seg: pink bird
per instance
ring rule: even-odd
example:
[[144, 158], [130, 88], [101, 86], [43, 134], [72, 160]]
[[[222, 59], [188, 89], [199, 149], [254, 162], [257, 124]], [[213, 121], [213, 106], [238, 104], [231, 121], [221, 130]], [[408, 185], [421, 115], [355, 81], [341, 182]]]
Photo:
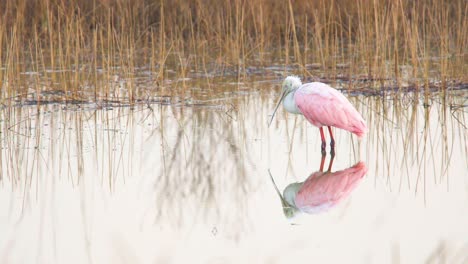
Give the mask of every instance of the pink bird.
[[[286, 217], [290, 219], [295, 216], [300, 212], [312, 214], [323, 212], [328, 210], [336, 205], [341, 201], [347, 198], [356, 187], [363, 177], [367, 172], [367, 168], [364, 162], [359, 162], [353, 166], [344, 170], [333, 172], [328, 171], [324, 172], [322, 171], [325, 156], [322, 156], [322, 162], [320, 171], [314, 172], [303, 182], [291, 183], [285, 188], [282, 196], [271, 175], [270, 176], [277, 192], [280, 197], [283, 207], [283, 211]], [[330, 170], [333, 157], [329, 167]]]
[[288, 112], [296, 114], [301, 114], [313, 125], [319, 128], [322, 141], [322, 154], [325, 153], [326, 144], [323, 127], [327, 125], [331, 140], [330, 144], [331, 148], [331, 153], [334, 154], [334, 150], [335, 142], [331, 128], [332, 126], [346, 130], [358, 136], [358, 138], [362, 138], [367, 131], [366, 123], [362, 117], [348, 100], [342, 93], [326, 84], [317, 82], [302, 84], [301, 80], [295, 76], [289, 76], [283, 81], [282, 88], [282, 94], [275, 108], [269, 123], [270, 125], [279, 106], [282, 101], [284, 107]]

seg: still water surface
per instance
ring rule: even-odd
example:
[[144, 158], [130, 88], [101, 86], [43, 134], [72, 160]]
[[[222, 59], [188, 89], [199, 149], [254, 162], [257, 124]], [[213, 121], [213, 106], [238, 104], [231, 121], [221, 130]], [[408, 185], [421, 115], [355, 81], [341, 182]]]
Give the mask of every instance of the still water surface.
[[332, 171], [344, 170], [362, 161], [368, 170], [346, 199], [326, 210], [300, 216], [287, 220], [267, 170], [270, 170], [281, 191], [290, 183], [304, 181], [321, 166], [320, 135], [303, 117], [291, 115], [280, 109], [271, 127], [266, 125], [277, 98], [280, 80], [263, 82], [219, 82], [219, 92], [205, 93], [200, 89], [195, 100], [127, 107], [104, 106], [95, 104], [73, 105], [52, 104], [43, 106], [15, 107], [1, 109], [0, 263], [308, 263], [312, 262], [329, 263], [417, 263], [426, 262], [468, 263], [468, 157], [466, 91], [455, 91], [444, 95], [390, 94], [386, 96], [347, 95], [368, 123], [370, 133], [360, 142], [347, 132], [336, 130], [336, 154]]

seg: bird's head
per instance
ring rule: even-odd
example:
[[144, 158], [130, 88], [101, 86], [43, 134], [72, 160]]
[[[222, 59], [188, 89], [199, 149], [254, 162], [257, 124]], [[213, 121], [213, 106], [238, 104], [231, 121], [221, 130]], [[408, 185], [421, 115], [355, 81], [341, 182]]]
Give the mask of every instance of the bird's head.
[[295, 76], [290, 76], [286, 77], [282, 84], [282, 93], [286, 95], [287, 94], [295, 90], [301, 86], [302, 84], [302, 83], [299, 77]]
[[296, 76], [290, 76], [286, 77], [282, 84], [282, 93], [278, 101], [273, 113], [269, 122], [269, 126], [271, 123], [276, 112], [279, 106], [283, 100], [286, 96], [287, 95], [292, 92], [299, 88], [302, 84], [300, 78]]
[[294, 199], [298, 191], [302, 185], [302, 183], [293, 183], [288, 185], [283, 192], [283, 196], [277, 186], [270, 172], [270, 177], [273, 183], [275, 189], [281, 201], [282, 206], [284, 215], [288, 219], [292, 219], [300, 212], [299, 210], [295, 205]]
[[292, 183], [287, 186], [284, 190], [283, 192], [283, 196], [281, 197], [283, 205], [283, 212], [286, 217], [286, 218], [291, 219], [295, 217], [299, 211], [299, 210], [296, 206], [295, 202], [295, 198], [298, 192], [302, 185], [302, 183], [296, 182], [297, 183]]

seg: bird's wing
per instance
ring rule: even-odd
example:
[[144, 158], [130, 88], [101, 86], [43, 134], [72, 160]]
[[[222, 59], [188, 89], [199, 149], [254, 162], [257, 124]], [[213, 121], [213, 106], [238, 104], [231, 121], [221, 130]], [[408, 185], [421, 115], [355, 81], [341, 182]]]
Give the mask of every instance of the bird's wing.
[[327, 209], [335, 205], [340, 201], [349, 196], [349, 195], [355, 188], [360, 181], [367, 172], [367, 168], [363, 162], [360, 162], [350, 168], [332, 173], [323, 174], [318, 177], [313, 177], [313, 175], [306, 180], [297, 194], [295, 200], [296, 206], [306, 213], [316, 213]]
[[298, 108], [308, 121], [314, 125], [319, 127], [324, 126], [332, 126], [344, 129], [359, 134], [366, 132], [367, 128], [362, 117], [342, 93], [326, 84], [314, 82], [302, 85], [296, 92], [295, 97], [295, 101]]

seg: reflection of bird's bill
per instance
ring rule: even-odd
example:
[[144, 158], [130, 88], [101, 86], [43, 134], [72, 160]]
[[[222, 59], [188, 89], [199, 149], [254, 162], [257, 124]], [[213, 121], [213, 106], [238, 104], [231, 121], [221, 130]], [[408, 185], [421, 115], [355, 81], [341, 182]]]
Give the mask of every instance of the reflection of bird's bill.
[[280, 198], [283, 208], [288, 208], [292, 206], [288, 204], [282, 195], [277, 186], [274, 180], [270, 171], [271, 170], [268, 170], [270, 177], [270, 178], [272, 181], [275, 189], [277, 193]]
[[286, 94], [286, 90], [284, 90], [281, 95], [280, 98], [277, 103], [273, 113], [270, 120], [268, 124], [268, 126], [270, 126], [273, 120], [275, 114], [277, 110], [280, 105]]

